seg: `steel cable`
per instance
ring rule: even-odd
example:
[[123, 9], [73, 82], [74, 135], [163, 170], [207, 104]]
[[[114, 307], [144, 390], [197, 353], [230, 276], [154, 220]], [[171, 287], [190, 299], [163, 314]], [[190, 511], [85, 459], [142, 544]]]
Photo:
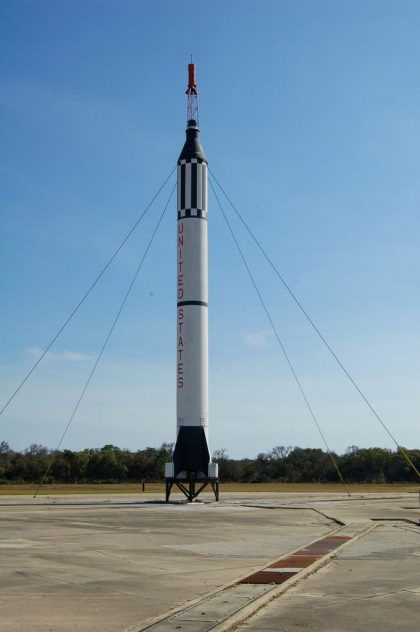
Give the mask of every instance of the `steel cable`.
[[137, 227], [146, 215], [154, 202], [173, 174], [177, 166], [175, 166], [158, 190], [143, 212], [129, 231], [107, 262], [81, 299], [51, 340], [40, 356], [26, 375], [21, 381], [16, 389], [5, 403], [0, 411], [1, 416], [35, 370], [50, 349], [64, 330], [86, 299], [90, 294], [122, 248], [131, 236]]
[[325, 346], [347, 377], [360, 396], [389, 436], [415, 473], [420, 479], [420, 473], [406, 451], [399, 443], [375, 409], [341, 361], [302, 305], [285, 280], [248, 225], [239, 212], [222, 186], [212, 171], [209, 169], [210, 174], [243, 225], [285, 288]]
[[122, 302], [118, 310], [98, 355], [91, 371], [67, 423], [55, 450], [52, 454], [50, 461], [45, 471], [35, 492], [34, 497], [35, 499], [49, 472], [55, 459], [55, 456], [61, 445], [73, 420], [90, 383], [103, 354], [117, 323], [141, 269], [155, 237], [166, 211], [175, 189], [176, 185], [175, 182], [168, 199], [151, 236], [140, 262], [132, 279]]
[[210, 185], [228, 228], [243, 262], [269, 322], [275, 336], [280, 346], [289, 367], [294, 378], [308, 410], [314, 422], [323, 441], [329, 456], [338, 475], [341, 482], [345, 488], [348, 495], [351, 496], [349, 489], [343, 477], [336, 461], [330, 449], [313, 410], [311, 406], [296, 372], [278, 332], [263, 298], [236, 237], [218, 196], [210, 179]]

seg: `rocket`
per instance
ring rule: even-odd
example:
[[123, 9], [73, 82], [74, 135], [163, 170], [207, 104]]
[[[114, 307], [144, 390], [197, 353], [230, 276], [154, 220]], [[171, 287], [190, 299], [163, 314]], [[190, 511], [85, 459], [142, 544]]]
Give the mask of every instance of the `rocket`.
[[182, 491], [189, 501], [193, 500], [207, 484], [211, 484], [218, 500], [218, 476], [217, 465], [211, 462], [208, 440], [208, 230], [207, 204], [208, 190], [208, 178], [207, 159], [199, 139], [197, 93], [195, 64], [188, 65], [188, 107], [186, 140], [177, 163], [177, 233], [176, 294], [177, 298], [176, 315], [176, 378], [177, 436], [172, 463], [165, 464], [166, 491], [167, 501], [173, 484]]

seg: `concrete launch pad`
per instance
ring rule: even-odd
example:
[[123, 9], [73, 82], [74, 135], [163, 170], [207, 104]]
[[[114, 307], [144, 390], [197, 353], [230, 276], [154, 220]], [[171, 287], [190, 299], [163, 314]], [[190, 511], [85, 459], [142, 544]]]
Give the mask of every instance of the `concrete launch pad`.
[[[91, 632], [136, 632], [141, 630], [197, 632], [229, 630], [240, 624], [244, 630], [348, 632], [364, 628], [374, 630], [417, 629], [420, 606], [420, 514], [418, 494], [368, 494], [349, 497], [340, 494], [226, 493], [217, 504], [208, 493], [203, 495], [203, 503], [162, 503], [160, 498], [120, 495], [40, 497], [0, 496], [1, 535], [0, 542], [0, 628], [6, 632], [65, 632], [73, 630]], [[284, 567], [289, 574], [286, 582], [279, 584], [237, 583], [247, 577], [264, 575], [264, 567]], [[317, 562], [292, 576], [290, 565], [298, 566], [294, 552], [307, 550], [316, 541]], [[324, 542], [336, 542], [339, 549], [331, 552]]]

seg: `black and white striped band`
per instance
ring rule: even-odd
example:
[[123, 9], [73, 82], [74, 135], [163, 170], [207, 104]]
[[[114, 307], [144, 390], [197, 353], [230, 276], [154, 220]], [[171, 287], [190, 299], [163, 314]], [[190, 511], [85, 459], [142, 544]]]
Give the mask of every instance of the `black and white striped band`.
[[177, 175], [178, 179], [177, 187], [178, 199], [178, 218], [193, 217], [207, 219], [207, 164], [203, 161], [199, 159], [193, 159], [189, 160], [181, 160], [178, 164], [178, 171]]
[[182, 219], [186, 218], [195, 217], [207, 220], [207, 213], [205, 210], [197, 209], [183, 209], [179, 211], [178, 212], [178, 219]]

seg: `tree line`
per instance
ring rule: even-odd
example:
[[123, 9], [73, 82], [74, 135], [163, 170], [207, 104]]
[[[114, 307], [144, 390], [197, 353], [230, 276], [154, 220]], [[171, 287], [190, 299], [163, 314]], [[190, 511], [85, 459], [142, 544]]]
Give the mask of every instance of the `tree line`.
[[[132, 451], [112, 445], [75, 451], [68, 450], [54, 451], [34, 443], [21, 452], [12, 450], [4, 440], [0, 445], [0, 484], [21, 483], [38, 483], [47, 474], [44, 483], [94, 483], [153, 482], [163, 481], [164, 464], [172, 459], [173, 444], [164, 443], [158, 448], [148, 447], [142, 450]], [[337, 472], [329, 454], [318, 448], [307, 448], [278, 446], [268, 452], [258, 454], [256, 458], [231, 459], [225, 449], [217, 450], [212, 459], [219, 463], [220, 478], [224, 481], [255, 483], [278, 482], [309, 483], [337, 483]], [[387, 483], [418, 482], [417, 475], [409, 465], [400, 450], [393, 450], [375, 447], [365, 448], [351, 446], [341, 455], [333, 453], [334, 458], [347, 483]], [[420, 470], [420, 449], [405, 450], [415, 466]]]

